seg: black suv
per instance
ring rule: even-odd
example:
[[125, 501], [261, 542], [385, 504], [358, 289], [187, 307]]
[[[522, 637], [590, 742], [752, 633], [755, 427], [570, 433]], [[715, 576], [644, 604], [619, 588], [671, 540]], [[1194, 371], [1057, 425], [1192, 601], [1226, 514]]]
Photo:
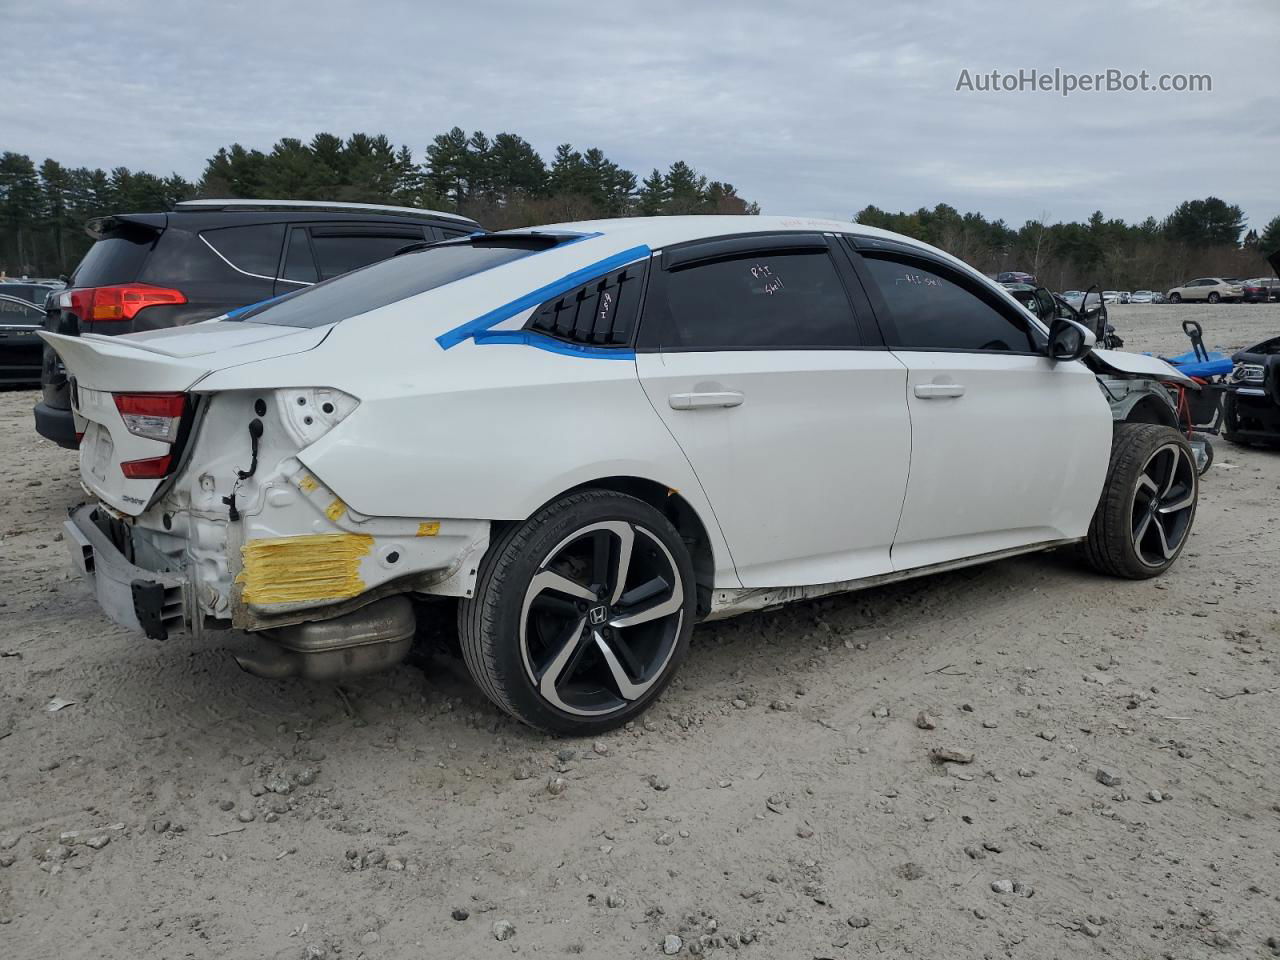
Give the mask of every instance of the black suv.
[[[92, 221], [86, 227], [96, 240], [73, 274], [66, 289], [50, 298], [44, 329], [77, 337], [82, 332], [115, 335], [197, 322], [307, 286], [385, 258], [411, 243], [459, 237], [482, 229], [474, 220], [432, 211], [365, 204], [251, 200], [197, 200], [178, 203], [172, 212], [115, 215]], [[69, 449], [78, 446], [65, 372], [55, 353], [44, 347], [41, 372], [42, 400], [33, 408], [37, 432]]]

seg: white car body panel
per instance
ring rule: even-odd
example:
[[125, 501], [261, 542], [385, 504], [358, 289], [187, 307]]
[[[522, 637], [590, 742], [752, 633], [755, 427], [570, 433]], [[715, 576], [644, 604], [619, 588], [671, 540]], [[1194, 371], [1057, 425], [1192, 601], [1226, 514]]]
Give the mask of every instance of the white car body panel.
[[[1084, 364], [998, 354], [896, 352], [880, 349], [591, 354], [529, 339], [521, 328], [549, 293], [656, 255], [667, 245], [734, 234], [787, 231], [879, 237], [929, 251], [974, 278], [1037, 324], [1003, 288], [941, 251], [861, 225], [803, 218], [675, 217], [552, 225], [538, 230], [580, 234], [570, 242], [313, 329], [278, 325], [266, 314], [114, 338], [44, 335], [79, 383], [93, 437], [81, 450], [84, 483], [147, 539], [147, 549], [192, 572], [195, 610], [259, 627], [275, 614], [320, 617], [359, 594], [289, 598], [247, 599], [240, 591], [244, 550], [297, 538], [367, 538], [368, 547], [342, 574], [370, 591], [396, 588], [468, 597], [492, 521], [521, 521], [572, 488], [622, 478], [679, 496], [700, 521], [712, 559], [701, 586], [728, 592], [854, 582], [1084, 535], [1098, 497], [1110, 447], [1111, 417], [1094, 375]], [[177, 473], [163, 482], [112, 479], [119, 460], [157, 456], [165, 445], [124, 434], [110, 391], [190, 391], [203, 411]], [[1096, 350], [1097, 361], [1126, 375], [1186, 379], [1157, 358]], [[670, 395], [707, 392], [742, 393], [738, 406], [673, 409]], [[964, 397], [923, 400], [913, 390], [946, 381], [966, 387]], [[250, 423], [266, 423], [258, 462], [251, 462]], [[332, 417], [304, 418], [328, 396], [342, 400]]]
[[[1084, 536], [1097, 501], [1109, 457], [1113, 419], [1093, 374], [1081, 363], [1055, 363], [1046, 358], [988, 353], [894, 351], [909, 369], [907, 394], [912, 436], [910, 477], [892, 554], [895, 571], [931, 565], [1036, 543]], [[930, 389], [946, 388], [943, 395], [929, 396]]]
[[[889, 554], [901, 506], [911, 446], [911, 432], [903, 396], [907, 370], [884, 350], [743, 351], [640, 354], [637, 358], [641, 380], [653, 406], [688, 455], [724, 533], [743, 587], [787, 586], [848, 580], [891, 570]], [[673, 409], [671, 396], [718, 391], [743, 394], [738, 406]]]
[[1094, 347], [1089, 356], [1109, 371], [1124, 374], [1155, 378], [1184, 384], [1198, 389], [1198, 384], [1191, 378], [1160, 358], [1142, 354]]

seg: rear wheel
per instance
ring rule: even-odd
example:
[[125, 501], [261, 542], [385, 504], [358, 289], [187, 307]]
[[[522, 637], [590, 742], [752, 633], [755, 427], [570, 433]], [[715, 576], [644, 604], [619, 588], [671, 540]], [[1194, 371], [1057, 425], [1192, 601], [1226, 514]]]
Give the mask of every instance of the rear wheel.
[[459, 634], [465, 661], [477, 684], [498, 707], [530, 725], [553, 733], [585, 735], [616, 727], [645, 710], [669, 682], [686, 651], [694, 620], [695, 596], [691, 559], [678, 533], [661, 513], [641, 500], [607, 491], [584, 491], [561, 498], [505, 532], [490, 547], [480, 568], [475, 596], [459, 604]]
[[1216, 304], [1220, 302], [1221, 298], [1219, 294], [1215, 291], [1209, 293], [1207, 299], [1210, 304]]
[[1120, 423], [1115, 426], [1107, 479], [1085, 543], [1085, 556], [1096, 569], [1112, 575], [1139, 580], [1160, 575], [1172, 565], [1186, 544], [1194, 519], [1198, 496], [1198, 479], [1194, 457], [1184, 436], [1172, 428], [1154, 424]]

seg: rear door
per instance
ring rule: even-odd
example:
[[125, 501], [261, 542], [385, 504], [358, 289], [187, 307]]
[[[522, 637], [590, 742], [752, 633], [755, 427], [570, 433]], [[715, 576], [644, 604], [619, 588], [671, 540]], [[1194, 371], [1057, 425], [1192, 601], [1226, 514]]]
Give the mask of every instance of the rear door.
[[906, 482], [911, 436], [904, 397], [906, 368], [877, 341], [869, 311], [845, 253], [823, 234], [789, 234], [772, 237], [758, 235], [688, 245], [654, 256], [636, 352], [638, 371], [648, 398], [688, 457], [722, 529], [743, 587], [766, 587], [838, 582], [890, 571], [890, 549]]
[[892, 552], [894, 570], [903, 570], [1055, 540], [1084, 536], [1097, 502], [1110, 449], [1111, 413], [1091, 371], [1080, 362], [1058, 363], [1044, 357], [1028, 316], [975, 278], [937, 258], [916, 254], [895, 245], [860, 242], [862, 255], [857, 262], [872, 298], [886, 342], [908, 370], [905, 399], [910, 413], [912, 439], [910, 477]]

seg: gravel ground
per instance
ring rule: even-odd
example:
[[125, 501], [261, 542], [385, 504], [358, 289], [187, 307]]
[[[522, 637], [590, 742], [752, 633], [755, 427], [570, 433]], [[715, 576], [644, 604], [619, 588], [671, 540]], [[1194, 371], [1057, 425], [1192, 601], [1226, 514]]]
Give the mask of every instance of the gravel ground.
[[[1263, 957], [1277, 953], [1280, 929], [1280, 794], [1276, 774], [1280, 602], [1280, 454], [1222, 446], [1204, 485], [1195, 536], [1177, 566], [1159, 582], [1100, 579], [1062, 553], [1020, 559], [700, 627], [683, 673], [643, 723], [593, 742], [548, 740], [505, 719], [476, 692], [459, 661], [430, 641], [412, 666], [342, 686], [258, 680], [240, 672], [216, 642], [148, 641], [111, 626], [68, 571], [58, 523], [80, 497], [73, 456], [37, 439], [29, 418], [34, 392], [0, 392], [0, 748], [0, 957], [486, 958], [518, 953], [623, 957], [737, 951], [763, 958], [891, 957]], [[1112, 316], [1131, 349], [1182, 351], [1179, 319], [1201, 319], [1210, 344], [1233, 349], [1280, 330], [1280, 306], [1117, 307]], [[933, 749], [957, 751], [960, 762], [934, 762]]]

